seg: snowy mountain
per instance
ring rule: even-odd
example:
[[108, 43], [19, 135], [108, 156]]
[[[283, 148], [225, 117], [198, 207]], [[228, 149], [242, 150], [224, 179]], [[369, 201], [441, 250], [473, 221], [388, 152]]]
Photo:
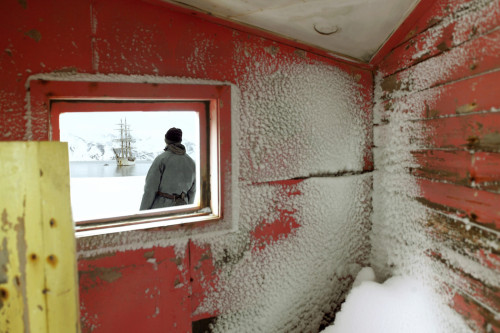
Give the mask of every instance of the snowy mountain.
[[[114, 160], [115, 156], [112, 149], [113, 147], [118, 148], [120, 144], [115, 141], [119, 137], [112, 134], [103, 135], [97, 138], [90, 139], [75, 135], [69, 134], [64, 140], [68, 142], [69, 152], [69, 157], [70, 161], [107, 161]], [[133, 144], [133, 154], [136, 158], [136, 160], [151, 161], [158, 155], [162, 153], [164, 146], [162, 142], [158, 142], [157, 138], [152, 138], [137, 138]], [[191, 142], [182, 142], [186, 147], [187, 153], [192, 156], [195, 152], [195, 145]]]

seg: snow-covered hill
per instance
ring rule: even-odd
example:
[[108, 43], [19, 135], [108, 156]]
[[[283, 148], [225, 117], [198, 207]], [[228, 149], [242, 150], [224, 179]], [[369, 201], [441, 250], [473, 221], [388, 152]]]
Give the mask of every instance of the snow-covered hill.
[[[108, 134], [92, 139], [86, 139], [76, 135], [68, 134], [64, 141], [68, 141], [69, 151], [69, 157], [70, 161], [109, 161], [115, 159], [115, 156], [112, 149], [113, 147], [118, 148], [120, 144], [115, 141], [118, 137], [112, 134]], [[163, 152], [164, 144], [156, 139], [150, 138], [137, 138], [133, 144], [133, 153], [137, 160], [152, 161], [158, 155]], [[186, 147], [187, 153], [194, 158], [195, 146], [192, 142], [182, 142]]]

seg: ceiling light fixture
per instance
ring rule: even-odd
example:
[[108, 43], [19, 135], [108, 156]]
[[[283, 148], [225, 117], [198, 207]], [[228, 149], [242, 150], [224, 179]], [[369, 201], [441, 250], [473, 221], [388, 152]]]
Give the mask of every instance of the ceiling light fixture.
[[314, 30], [318, 33], [322, 35], [331, 35], [340, 31], [340, 29], [338, 26], [329, 24], [315, 23], [313, 26]]

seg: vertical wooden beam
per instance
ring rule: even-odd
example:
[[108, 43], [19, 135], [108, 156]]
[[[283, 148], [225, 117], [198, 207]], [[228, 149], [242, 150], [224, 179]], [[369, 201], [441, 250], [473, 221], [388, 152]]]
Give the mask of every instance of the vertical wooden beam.
[[2, 142], [0, 146], [0, 207], [1, 213], [0, 232], [0, 332], [79, 332], [79, 305], [78, 301], [74, 229], [71, 214], [69, 187], [69, 173], [67, 144], [58, 142]]

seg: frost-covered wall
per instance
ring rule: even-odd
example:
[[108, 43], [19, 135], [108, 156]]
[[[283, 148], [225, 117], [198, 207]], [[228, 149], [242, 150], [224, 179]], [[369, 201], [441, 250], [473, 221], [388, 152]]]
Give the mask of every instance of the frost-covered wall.
[[499, 331], [500, 245], [499, 239], [500, 223], [500, 153], [498, 135], [500, 128], [498, 83], [500, 79], [499, 36], [500, 6], [498, 1], [481, 0], [467, 1], [439, 0], [421, 17], [410, 34], [404, 39], [382, 60], [376, 75], [374, 117], [375, 170], [374, 174], [372, 252], [371, 261], [380, 280], [395, 275], [410, 275], [431, 286], [436, 292], [436, 302], [450, 306], [442, 306], [440, 331], [447, 332], [495, 332]]
[[194, 79], [198, 82], [226, 82], [233, 86], [233, 123], [232, 174], [225, 173], [230, 186], [226, 187], [224, 220], [214, 226], [136, 231], [78, 239], [82, 327], [91, 332], [159, 331], [201, 331], [212, 324], [214, 331], [314, 332], [330, 321], [359, 268], [368, 264], [371, 203], [371, 126], [372, 72], [212, 23], [169, 7], [155, 6], [139, 0], [101, 0], [69, 2], [55, 0], [47, 2], [2, 2], [0, 10], [4, 15], [0, 32], [8, 43], [0, 59], [1, 76], [0, 85], [0, 134], [3, 140], [43, 140], [49, 138], [47, 118], [33, 116], [26, 107], [26, 81], [31, 75], [62, 73], [59, 77], [80, 79], [89, 73], [89, 80], [131, 81], [142, 79], [148, 82]]

